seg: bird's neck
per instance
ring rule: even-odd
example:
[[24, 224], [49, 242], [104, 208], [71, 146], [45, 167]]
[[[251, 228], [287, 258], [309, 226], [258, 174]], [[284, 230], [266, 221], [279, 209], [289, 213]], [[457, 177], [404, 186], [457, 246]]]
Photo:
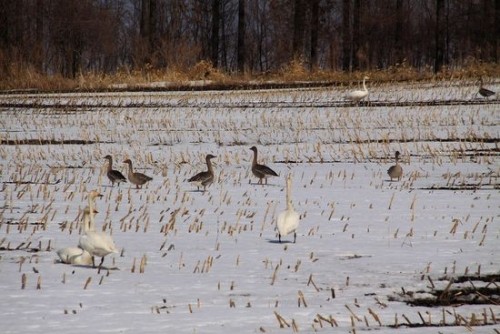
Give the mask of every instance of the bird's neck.
[[257, 151], [254, 151], [253, 161], [252, 163], [254, 166], [257, 165]]
[[212, 166], [211, 161], [210, 159], [206, 159], [206, 161], [207, 167], [209, 172], [213, 172], [213, 170]]

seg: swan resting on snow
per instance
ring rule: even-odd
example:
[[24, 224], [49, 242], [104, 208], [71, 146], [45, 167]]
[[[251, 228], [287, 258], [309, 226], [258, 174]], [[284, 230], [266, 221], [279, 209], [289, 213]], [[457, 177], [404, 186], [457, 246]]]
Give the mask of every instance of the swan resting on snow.
[[296, 229], [298, 228], [300, 217], [300, 215], [294, 210], [291, 198], [291, 192], [292, 182], [291, 177], [289, 174], [287, 178], [286, 191], [286, 196], [287, 206], [286, 210], [281, 212], [278, 216], [277, 223], [279, 241], [281, 244], [281, 237], [289, 234], [293, 232], [294, 238], [294, 244], [296, 241]]
[[[56, 252], [59, 257], [61, 262], [66, 264], [87, 266], [92, 264], [92, 258], [90, 254], [86, 251], [79, 247], [75, 246], [76, 247], [68, 247], [60, 249]], [[90, 224], [90, 207], [85, 207], [83, 214], [83, 220], [84, 226]], [[96, 211], [93, 213], [97, 213]]]

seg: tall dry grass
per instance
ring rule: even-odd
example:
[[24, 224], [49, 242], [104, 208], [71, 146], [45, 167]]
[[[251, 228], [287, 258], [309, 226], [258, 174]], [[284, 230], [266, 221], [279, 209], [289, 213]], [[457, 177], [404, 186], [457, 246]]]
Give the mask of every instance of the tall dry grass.
[[255, 84], [271, 82], [283, 84], [329, 82], [345, 83], [355, 80], [361, 80], [363, 76], [368, 75], [373, 80], [381, 83], [388, 82], [442, 80], [456, 80], [500, 77], [500, 64], [479, 62], [472, 59], [466, 62], [466, 66], [457, 68], [449, 67], [444, 69], [438, 74], [433, 73], [432, 68], [417, 69], [404, 63], [387, 68], [361, 72], [353, 72], [331, 71], [319, 69], [310, 70], [307, 64], [299, 59], [295, 59], [274, 72], [262, 73], [228, 73], [213, 67], [209, 61], [201, 61], [189, 68], [174, 66], [164, 69], [157, 69], [149, 66], [139, 69], [122, 68], [114, 73], [108, 74], [89, 72], [81, 73], [75, 78], [67, 78], [57, 74], [49, 75], [38, 72], [32, 67], [28, 67], [17, 64], [11, 64], [6, 74], [0, 78], [0, 90], [35, 90], [50, 91], [73, 90], [144, 89], [150, 88], [164, 89], [192, 86], [194, 82], [198, 84], [224, 86]]

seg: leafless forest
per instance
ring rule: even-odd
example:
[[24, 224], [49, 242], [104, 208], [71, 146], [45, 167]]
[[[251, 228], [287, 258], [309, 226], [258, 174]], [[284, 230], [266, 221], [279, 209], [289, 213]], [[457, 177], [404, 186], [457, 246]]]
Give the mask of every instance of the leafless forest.
[[200, 62], [208, 62], [214, 68], [228, 74], [244, 73], [254, 76], [278, 71], [293, 61], [299, 61], [308, 71], [368, 71], [404, 66], [436, 73], [445, 68], [457, 69], [475, 63], [498, 63], [500, 52], [500, 0], [224, 0], [0, 0], [0, 75], [4, 78], [14, 77], [22, 71], [66, 78], [76, 78], [80, 73], [111, 74], [121, 71], [174, 70], [187, 71]]

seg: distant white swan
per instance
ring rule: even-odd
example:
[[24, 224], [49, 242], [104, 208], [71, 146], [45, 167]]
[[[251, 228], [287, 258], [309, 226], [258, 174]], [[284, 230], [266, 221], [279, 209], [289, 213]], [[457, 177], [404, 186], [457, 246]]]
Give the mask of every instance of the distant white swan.
[[291, 190], [292, 184], [291, 175], [288, 175], [287, 179], [286, 190], [286, 196], [287, 206], [286, 210], [280, 213], [277, 220], [277, 226], [279, 234], [279, 241], [281, 244], [281, 237], [293, 232], [294, 236], [294, 244], [296, 241], [296, 229], [298, 228], [300, 217], [300, 215], [294, 210], [291, 198]]
[[368, 91], [365, 82], [370, 78], [367, 76], [366, 75], [363, 79], [363, 90], [356, 90], [351, 92], [346, 95], [346, 98], [353, 101], [358, 102], [363, 99], [367, 96], [369, 92]]
[[92, 264], [95, 268], [95, 261], [94, 257], [97, 256], [101, 257], [101, 261], [98, 267], [101, 267], [104, 261], [104, 257], [112, 253], [118, 253], [118, 251], [111, 236], [105, 233], [95, 231], [94, 213], [95, 198], [98, 196], [102, 196], [96, 191], [91, 191], [89, 195], [90, 221], [84, 227], [84, 234], [80, 237], [78, 246], [86, 251], [91, 255], [92, 259]]

